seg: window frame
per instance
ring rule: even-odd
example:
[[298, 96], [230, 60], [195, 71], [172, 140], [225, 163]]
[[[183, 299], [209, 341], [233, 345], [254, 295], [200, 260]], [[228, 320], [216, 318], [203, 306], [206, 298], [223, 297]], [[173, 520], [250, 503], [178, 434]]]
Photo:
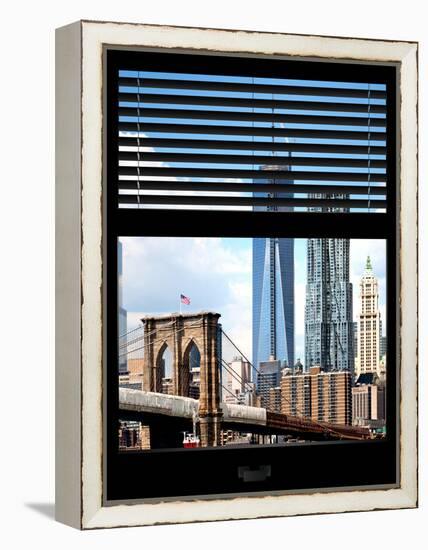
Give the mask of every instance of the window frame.
[[[80, 22], [63, 30], [59, 48], [74, 44], [72, 72], [79, 66], [82, 81], [73, 91], [82, 93], [69, 99], [78, 106], [81, 133], [74, 127], [65, 141], [78, 138], [81, 148], [81, 159], [74, 155], [73, 160], [82, 168], [70, 178], [78, 183], [81, 211], [78, 221], [81, 247], [76, 257], [82, 269], [80, 291], [81, 304], [79, 325], [81, 329], [79, 372], [75, 380], [81, 390], [81, 410], [79, 401], [80, 468], [65, 481], [80, 480], [82, 484], [79, 503], [79, 526], [85, 528], [118, 525], [139, 525], [160, 522], [231, 518], [411, 506], [416, 505], [416, 316], [416, 182], [416, 43], [374, 41], [266, 33], [225, 31], [205, 29], [166, 28], [147, 25], [128, 25]], [[274, 500], [261, 497], [247, 499], [241, 494], [233, 499], [216, 499], [204, 501], [204, 514], [198, 512], [199, 505], [183, 499], [166, 503], [161, 512], [150, 504], [137, 504], [127, 507], [103, 505], [102, 466], [102, 411], [100, 407], [102, 392], [102, 342], [108, 330], [103, 321], [101, 289], [109, 279], [102, 266], [107, 250], [104, 237], [108, 229], [100, 205], [107, 200], [101, 186], [102, 164], [102, 134], [103, 116], [101, 96], [95, 92], [102, 87], [102, 53], [104, 45], [118, 49], [139, 45], [146, 48], [193, 48], [210, 52], [227, 48], [229, 33], [234, 33], [233, 50], [242, 54], [278, 55], [314, 58], [321, 50], [326, 59], [352, 59], [357, 62], [384, 62], [398, 64], [400, 75], [400, 103], [397, 98], [396, 109], [401, 113], [397, 154], [400, 186], [406, 185], [406, 194], [401, 193], [394, 222], [399, 230], [400, 263], [396, 267], [401, 308], [401, 333], [396, 342], [405, 366], [400, 372], [401, 405], [400, 424], [400, 485], [397, 489], [348, 490], [344, 500], [341, 491], [318, 494], [275, 495]], [[58, 445], [70, 445], [61, 434], [61, 424], [57, 425]], [[60, 495], [60, 505], [65, 511], [70, 501]], [[70, 154], [60, 143], [59, 159]], [[76, 416], [76, 403], [72, 402], [70, 408]], [[60, 466], [60, 479], [67, 478]], [[63, 74], [70, 70], [69, 66], [59, 70]], [[65, 110], [61, 113], [66, 120], [68, 115]], [[260, 212], [260, 223], [265, 223]]]
[[[235, 55], [223, 57], [220, 52], [208, 56], [206, 52], [190, 53], [118, 49], [107, 47], [104, 51], [106, 71], [105, 86], [106, 90], [105, 107], [106, 123], [104, 137], [107, 147], [104, 182], [106, 186], [105, 234], [104, 279], [107, 283], [104, 301], [104, 320], [107, 332], [105, 343], [105, 453], [104, 502], [112, 506], [115, 502], [180, 497], [193, 495], [228, 495], [243, 492], [268, 494], [273, 491], [289, 492], [303, 489], [330, 490], [334, 487], [396, 486], [399, 482], [396, 452], [397, 399], [396, 364], [394, 353], [395, 337], [388, 337], [387, 424], [386, 440], [367, 442], [330, 442], [298, 449], [291, 446], [277, 448], [205, 449], [184, 456], [181, 449], [154, 449], [140, 453], [118, 453], [117, 428], [119, 417], [117, 362], [118, 355], [117, 308], [117, 241], [119, 237], [169, 236], [206, 237], [295, 237], [366, 238], [386, 239], [387, 250], [387, 333], [393, 335], [399, 322], [394, 308], [388, 305], [397, 303], [395, 273], [396, 254], [396, 207], [397, 201], [395, 181], [396, 149], [396, 65], [372, 65], [318, 61], [307, 61]], [[267, 75], [277, 78], [282, 72], [292, 79], [310, 76], [311, 80], [332, 81], [338, 69], [341, 81], [386, 83], [387, 111], [387, 213], [250, 211], [184, 210], [118, 208], [117, 185], [119, 173], [118, 153], [119, 149], [119, 70], [149, 70], [153, 67], [160, 71], [194, 72], [202, 69], [206, 75], [216, 73], [245, 76]], [[260, 462], [272, 464], [271, 477], [263, 483], [245, 486], [237, 474], [238, 468], [243, 463], [256, 464]], [[153, 484], [153, 472], [168, 471], [168, 460], [179, 465], [181, 476], [157, 475]], [[307, 476], [312, 463], [324, 464], [323, 471], [314, 476]], [[279, 466], [282, 460], [294, 473], [291, 479]], [[204, 471], [219, 472], [204, 483]], [[358, 468], [338, 466], [350, 464], [353, 459]], [[124, 471], [130, 474], [125, 480], [119, 473]]]

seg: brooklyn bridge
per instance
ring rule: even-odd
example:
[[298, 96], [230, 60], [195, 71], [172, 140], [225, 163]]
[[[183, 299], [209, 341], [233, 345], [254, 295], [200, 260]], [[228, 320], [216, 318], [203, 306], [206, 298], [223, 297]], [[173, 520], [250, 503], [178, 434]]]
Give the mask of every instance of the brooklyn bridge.
[[[251, 443], [268, 443], [293, 440], [304, 441], [327, 440], [362, 440], [371, 438], [371, 432], [365, 428], [327, 422], [308, 417], [299, 411], [294, 415], [285, 414], [268, 408], [258, 400], [254, 384], [232, 371], [226, 359], [225, 345], [235, 350], [236, 354], [244, 356], [230, 336], [223, 331], [218, 313], [204, 311], [197, 313], [180, 313], [143, 317], [141, 327], [119, 338], [119, 356], [126, 359], [128, 364], [139, 361], [140, 371], [140, 381], [135, 383], [123, 373], [119, 377], [119, 415], [122, 422], [141, 426], [145, 439], [145, 448], [179, 447], [183, 445], [183, 433], [193, 433], [202, 447], [216, 447], [225, 444], [224, 433], [245, 434], [248, 438], [239, 440]], [[251, 397], [250, 404], [244, 404], [225, 386], [222, 375], [225, 371], [236, 378]], [[249, 362], [254, 376], [259, 370]], [[169, 364], [164, 360], [168, 351]]]

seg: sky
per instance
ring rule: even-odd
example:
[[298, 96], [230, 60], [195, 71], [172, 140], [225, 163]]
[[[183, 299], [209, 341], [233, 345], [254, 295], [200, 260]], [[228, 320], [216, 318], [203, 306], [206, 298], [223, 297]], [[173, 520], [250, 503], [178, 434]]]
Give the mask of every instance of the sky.
[[[139, 189], [118, 190], [120, 194], [141, 196], [141, 208], [154, 208], [159, 205], [144, 204], [144, 197], [151, 195], [213, 196], [226, 194], [224, 192], [155, 190], [144, 187], [144, 180], [160, 179], [156, 176], [144, 176], [144, 168], [193, 168], [218, 169], [226, 166], [205, 162], [172, 162], [154, 161], [144, 157], [144, 153], [167, 152], [161, 147], [154, 148], [145, 146], [144, 138], [204, 139], [229, 140], [231, 128], [243, 127], [270, 128], [272, 123], [268, 121], [228, 120], [228, 115], [238, 108], [212, 105], [206, 106], [192, 105], [192, 95], [204, 98], [214, 97], [246, 99], [282, 99], [277, 108], [255, 107], [238, 107], [241, 113], [267, 114], [320, 115], [339, 116], [344, 115], [342, 105], [360, 105], [385, 106], [385, 99], [367, 98], [337, 98], [333, 91], [327, 96], [310, 96], [289, 94], [278, 85], [278, 93], [174, 89], [173, 82], [182, 79], [197, 81], [222, 82], [249, 84], [253, 83], [260, 84], [301, 86], [302, 90], [313, 87], [375, 91], [385, 89], [385, 84], [296, 80], [284, 78], [255, 78], [244, 76], [190, 74], [141, 71], [119, 71], [121, 77], [140, 78], [142, 86], [145, 79], [155, 78], [166, 82], [165, 87], [141, 87], [141, 98], [146, 93], [161, 95], [167, 93], [177, 97], [188, 96], [188, 102], [183, 105], [172, 100], [166, 103], [153, 103], [141, 101], [138, 105], [141, 109], [139, 117], [120, 115], [120, 122], [134, 124], [134, 131], [122, 131], [121, 136], [137, 136], [137, 119], [142, 126], [138, 134], [141, 139], [140, 151], [143, 155], [139, 165], [142, 170], [142, 176], [127, 175], [125, 179], [139, 181]], [[362, 118], [361, 126], [314, 123], [291, 123], [273, 122], [276, 129], [334, 130], [369, 130], [368, 138], [362, 140], [337, 138], [331, 139], [316, 137], [290, 138], [259, 137], [252, 135], [234, 137], [242, 142], [248, 141], [254, 144], [251, 151], [229, 149], [223, 152], [248, 156], [248, 162], [239, 164], [228, 163], [227, 168], [234, 177], [221, 180], [244, 184], [244, 179], [237, 178], [237, 169], [249, 169], [258, 170], [263, 166], [255, 163], [253, 157], [255, 153], [269, 156], [269, 152], [257, 150], [256, 142], [289, 142], [330, 145], [352, 144], [367, 147], [367, 151], [359, 154], [345, 153], [348, 159], [384, 160], [384, 154], [379, 155], [369, 147], [375, 144], [385, 145], [384, 129], [373, 125], [367, 127], [365, 120], [367, 112], [347, 113], [355, 119]], [[159, 133], [149, 129], [147, 134], [143, 130], [146, 123], [167, 124], [177, 124], [215, 126], [219, 130], [214, 134], [177, 134], [170, 128]], [[218, 111], [224, 113], [224, 120], [206, 120], [198, 118], [158, 118], [149, 109], [171, 109], [175, 111], [185, 110], [200, 111]], [[305, 166], [310, 172], [367, 173], [367, 167], [333, 167], [319, 166], [314, 159], [314, 166]], [[284, 100], [309, 101], [313, 104], [311, 110], [287, 107]], [[328, 158], [332, 153], [294, 152], [292, 157]], [[337, 103], [337, 111], [316, 110], [320, 101]], [[210, 205], [209, 209], [246, 209], [251, 210], [251, 206], [216, 206]], [[131, 92], [135, 94], [138, 89], [135, 81], [133, 86], [120, 86], [120, 92], [124, 94]], [[366, 182], [361, 182], [362, 195], [350, 194], [351, 198], [366, 199]], [[373, 176], [385, 173], [385, 168], [370, 166], [369, 173]], [[251, 197], [253, 192], [226, 192], [227, 196]], [[120, 107], [136, 108], [135, 98], [128, 101], [120, 101]], [[136, 160], [120, 160], [120, 167], [133, 167], [137, 165]], [[385, 119], [385, 114], [372, 111], [369, 119]], [[216, 149], [204, 148], [199, 150], [191, 150], [195, 153], [218, 153]], [[193, 178], [167, 176], [164, 180], [189, 181]], [[174, 146], [173, 153], [189, 153], [188, 149]], [[272, 158], [288, 155], [272, 148]], [[135, 148], [123, 145], [120, 151], [135, 152]], [[307, 193], [295, 191], [294, 198], [307, 197]], [[371, 180], [371, 188], [385, 185]], [[302, 167], [291, 165], [289, 171], [299, 171]], [[121, 205], [127, 208], [137, 208], [137, 203]], [[375, 196], [371, 196], [371, 209], [375, 209]], [[320, 183], [316, 179], [298, 183]], [[296, 205], [294, 211], [307, 210]], [[365, 211], [366, 209], [352, 207], [354, 211]], [[336, 153], [334, 157], [343, 158], [344, 154]], [[194, 207], [180, 205], [180, 210]], [[341, 184], [343, 182], [333, 181], [329, 185]], [[247, 183], [252, 182], [252, 178], [246, 178]], [[225, 135], [222, 128], [228, 128]], [[177, 208], [175, 204], [167, 208]]]
[[[177, 312], [180, 307], [180, 293], [191, 299], [190, 306], [182, 305], [182, 311], [214, 310], [222, 315], [220, 321], [224, 329], [251, 361], [252, 337], [252, 240], [247, 238], [234, 238], [122, 237], [123, 253], [123, 305], [128, 313], [128, 331], [138, 326], [142, 314]], [[350, 276], [353, 287], [354, 305], [353, 309], [355, 321], [359, 312], [358, 285], [365, 268], [367, 256], [370, 255], [374, 273], [379, 281], [381, 318], [386, 326], [385, 307], [386, 288], [385, 283], [385, 240], [357, 240], [351, 241]], [[304, 317], [306, 274], [306, 239], [295, 239], [295, 357], [304, 360]]]

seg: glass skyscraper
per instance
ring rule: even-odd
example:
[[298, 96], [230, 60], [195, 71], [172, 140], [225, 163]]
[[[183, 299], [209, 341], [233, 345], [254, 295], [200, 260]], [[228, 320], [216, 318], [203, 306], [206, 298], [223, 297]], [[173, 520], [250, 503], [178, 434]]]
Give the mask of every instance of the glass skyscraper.
[[279, 238], [253, 238], [253, 364], [257, 369], [261, 361], [268, 361], [271, 357], [281, 361], [285, 361], [290, 365], [294, 365], [294, 244], [293, 239]]
[[[261, 362], [268, 361], [272, 358], [293, 365], [294, 361], [294, 240], [289, 238], [253, 238], [253, 316], [253, 352], [252, 357], [253, 365], [258, 369]], [[267, 195], [285, 198], [292, 198], [292, 193], [271, 193]], [[267, 180], [263, 183], [293, 183], [281, 178], [281, 180]], [[292, 211], [292, 207], [283, 206], [274, 208], [281, 211]], [[262, 170], [279, 168], [274, 166], [263, 166]], [[263, 211], [271, 208], [259, 206], [255, 210]], [[255, 193], [254, 196], [266, 196], [266, 194]]]
[[305, 366], [307, 370], [312, 366], [319, 366], [327, 371], [334, 370], [345, 370], [352, 371], [354, 367], [354, 329], [352, 311], [352, 284], [349, 279], [349, 265], [350, 243], [349, 239], [309, 238], [307, 242], [307, 274], [305, 320]]

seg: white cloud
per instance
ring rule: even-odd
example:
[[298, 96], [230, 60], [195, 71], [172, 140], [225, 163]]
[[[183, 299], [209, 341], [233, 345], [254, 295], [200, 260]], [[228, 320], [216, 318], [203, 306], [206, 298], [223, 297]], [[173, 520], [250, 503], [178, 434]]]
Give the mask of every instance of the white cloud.
[[179, 297], [182, 292], [191, 299], [191, 306], [182, 306], [182, 312], [190, 311], [211, 310], [221, 314], [220, 320], [224, 329], [244, 352], [249, 355], [251, 350], [251, 239], [193, 238], [147, 238], [125, 237], [121, 239], [123, 246], [123, 298], [124, 306], [128, 311], [128, 331], [137, 325], [140, 317], [148, 313], [165, 313], [178, 311], [180, 306]]
[[[232, 300], [227, 305], [224, 310], [221, 321], [224, 329], [235, 344], [244, 355], [251, 360], [252, 348], [252, 285], [250, 276], [245, 281], [237, 282], [230, 282], [229, 286], [231, 293]], [[233, 346], [223, 339], [223, 357], [228, 361], [240, 353], [236, 350]]]
[[142, 325], [141, 323], [141, 319], [144, 315], [148, 314], [147, 313], [132, 311], [127, 311], [127, 332], [128, 332]]

